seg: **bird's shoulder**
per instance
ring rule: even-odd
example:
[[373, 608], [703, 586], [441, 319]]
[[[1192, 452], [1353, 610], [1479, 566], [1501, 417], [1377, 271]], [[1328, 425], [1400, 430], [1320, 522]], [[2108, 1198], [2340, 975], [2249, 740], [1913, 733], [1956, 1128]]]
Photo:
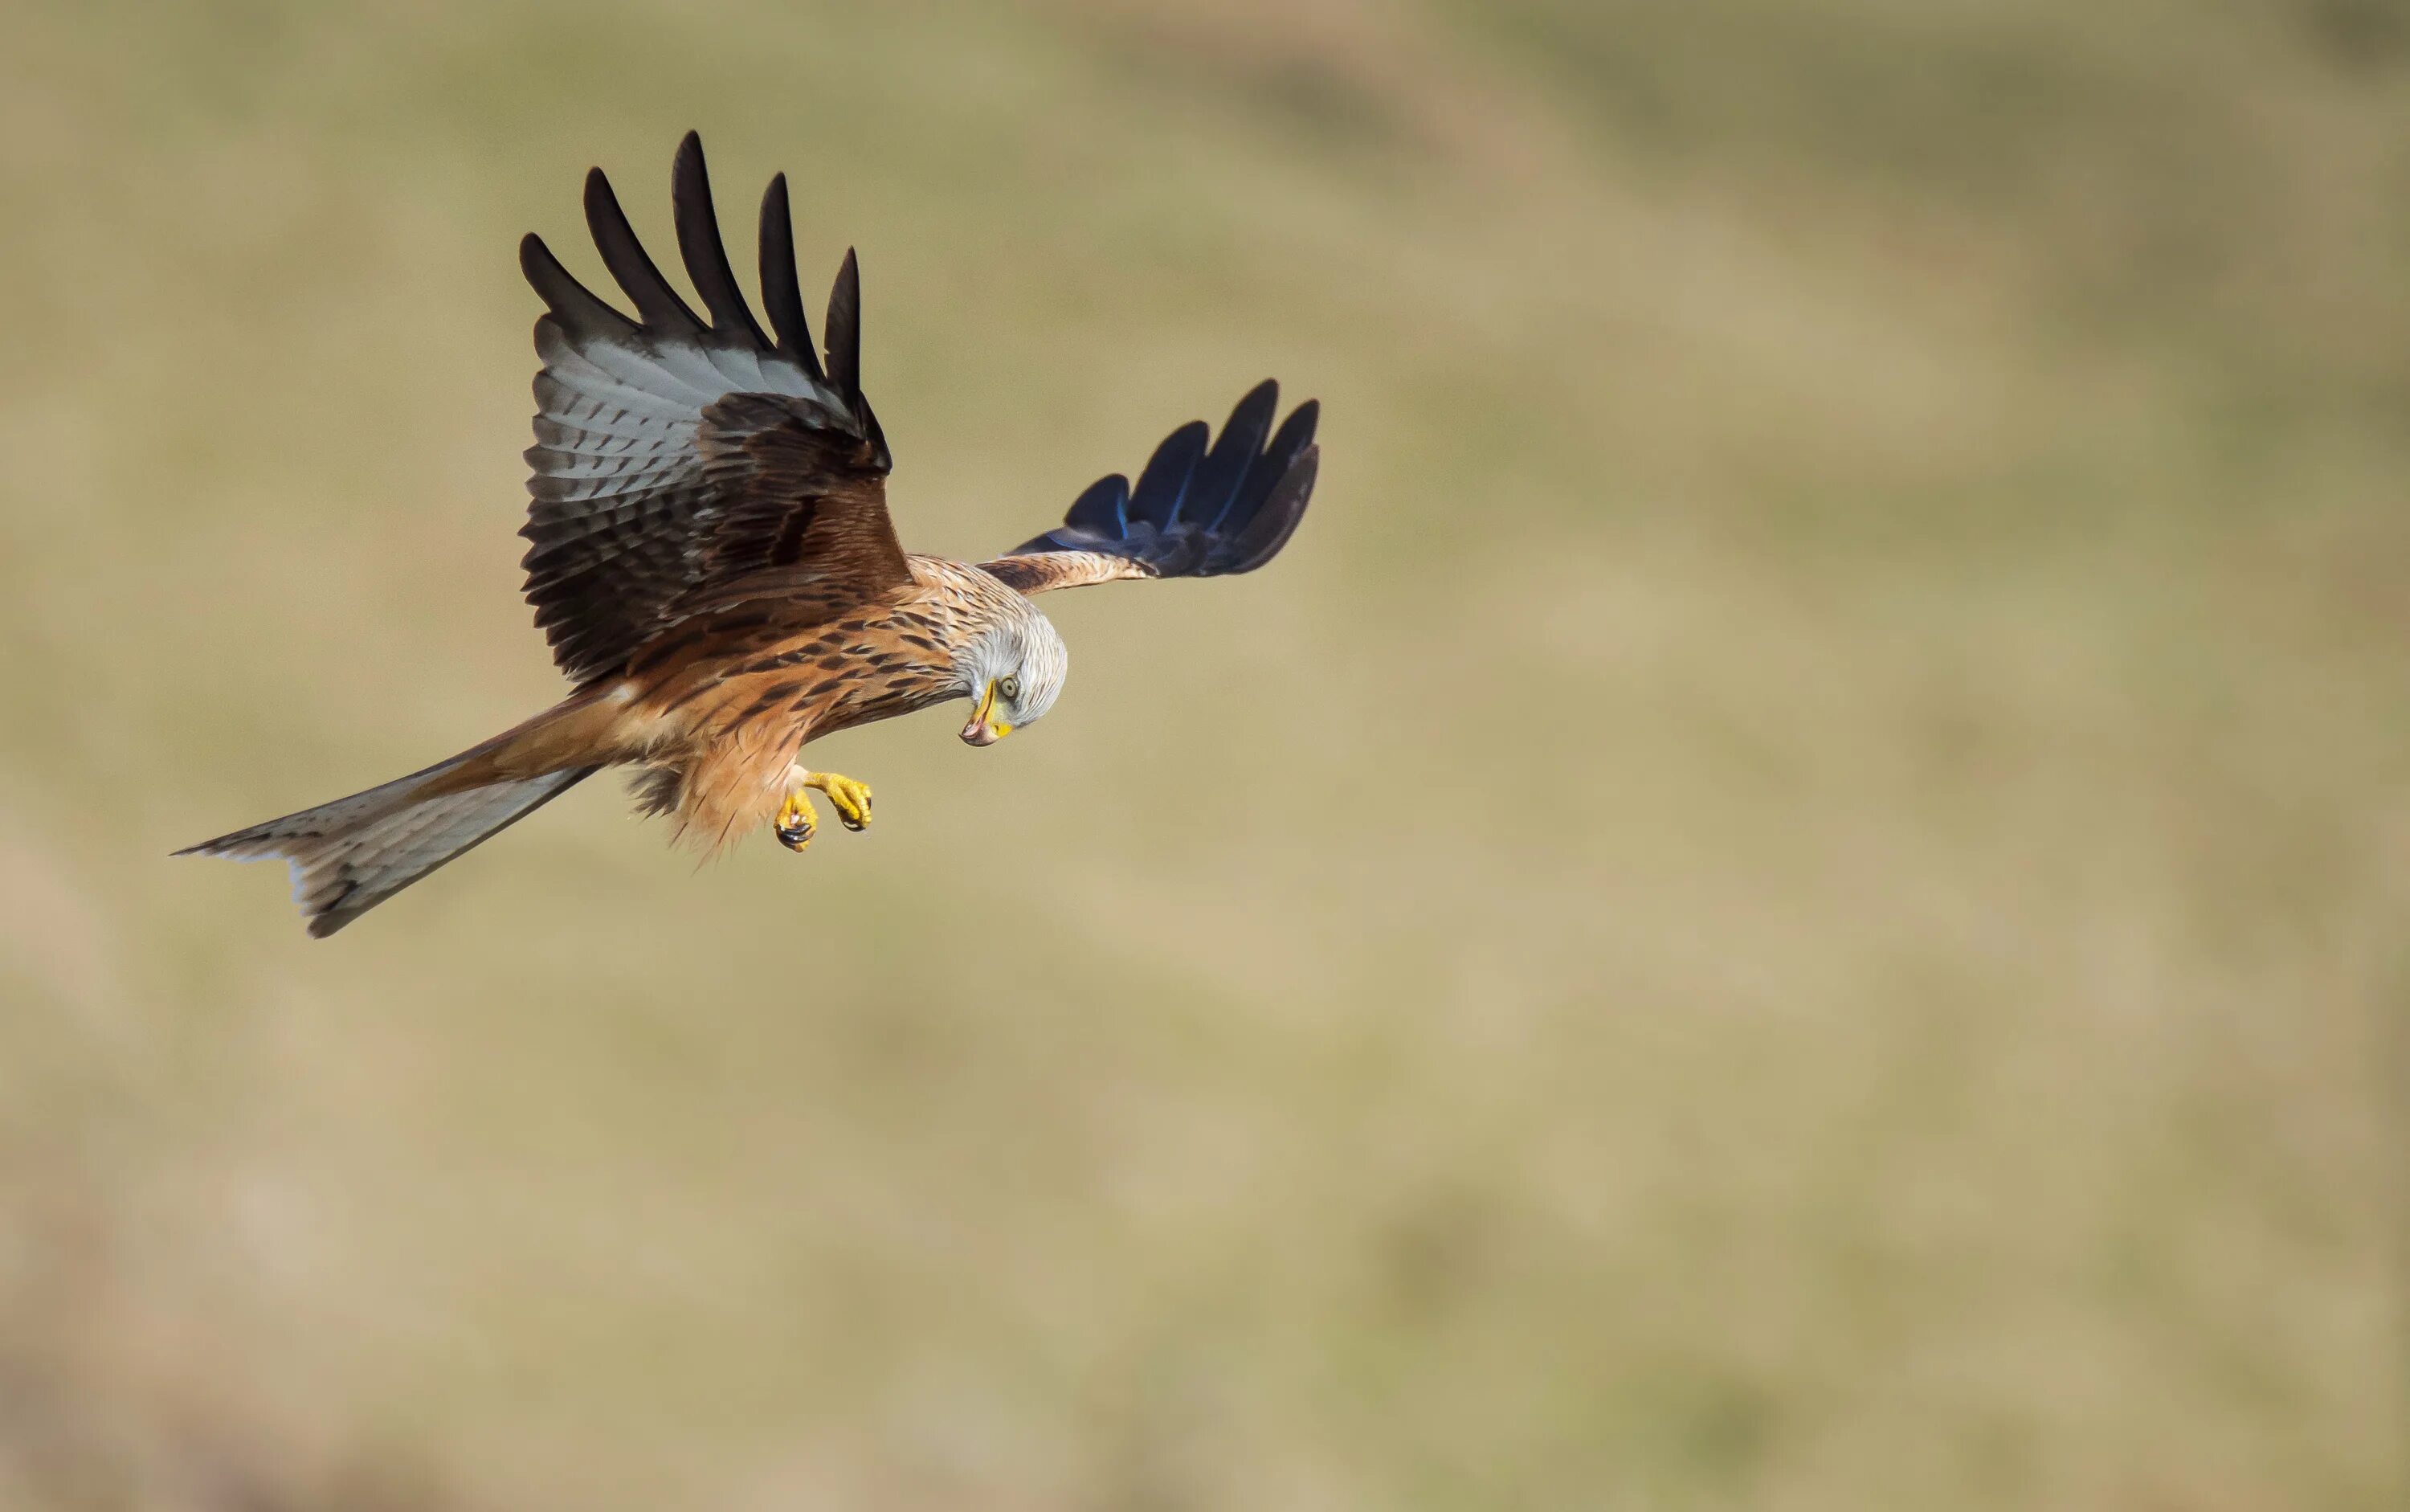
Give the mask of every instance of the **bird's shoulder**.
[[942, 603], [961, 614], [983, 618], [1012, 611], [1025, 597], [983, 566], [943, 557], [914, 554], [907, 557], [919, 598]]

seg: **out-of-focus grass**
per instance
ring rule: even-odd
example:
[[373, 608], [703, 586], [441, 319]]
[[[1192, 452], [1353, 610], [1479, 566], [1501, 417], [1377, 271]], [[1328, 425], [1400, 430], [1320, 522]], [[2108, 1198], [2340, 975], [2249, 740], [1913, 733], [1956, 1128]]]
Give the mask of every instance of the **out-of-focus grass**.
[[[1674, 4], [716, 7], [604, 4], [20, 7], [0, 57], [0, 1502], [12, 1506], [1561, 1506], [2377, 1508], [2409, 1495], [2402, 1345], [2410, 633], [2410, 36], [2382, 4]], [[1085, 482], [1269, 371], [1328, 404], [1323, 491], [1292, 552], [1263, 577], [1050, 601], [1079, 670], [1045, 727], [980, 755], [925, 720], [847, 736], [829, 760], [879, 785], [878, 831], [691, 872], [596, 784], [324, 947], [302, 940], [273, 873], [164, 860], [170, 846], [391, 776], [499, 728], [556, 691], [514, 589], [530, 316], [510, 244], [536, 227], [582, 268], [575, 177], [605, 163], [643, 231], [665, 238], [668, 152], [701, 127], [732, 226], [774, 167], [792, 173], [808, 262], [864, 249], [874, 376], [907, 542], [972, 554], [1027, 535]]]

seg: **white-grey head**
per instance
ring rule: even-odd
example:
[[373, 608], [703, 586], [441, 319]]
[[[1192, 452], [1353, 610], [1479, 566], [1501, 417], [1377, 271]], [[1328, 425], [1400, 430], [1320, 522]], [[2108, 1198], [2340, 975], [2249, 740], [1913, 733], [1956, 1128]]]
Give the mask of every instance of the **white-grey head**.
[[978, 637], [958, 664], [965, 694], [975, 702], [974, 713], [960, 736], [973, 746], [991, 746], [1016, 729], [1044, 717], [1058, 697], [1067, 672], [1067, 652], [1058, 633], [1042, 615], [1024, 603]]

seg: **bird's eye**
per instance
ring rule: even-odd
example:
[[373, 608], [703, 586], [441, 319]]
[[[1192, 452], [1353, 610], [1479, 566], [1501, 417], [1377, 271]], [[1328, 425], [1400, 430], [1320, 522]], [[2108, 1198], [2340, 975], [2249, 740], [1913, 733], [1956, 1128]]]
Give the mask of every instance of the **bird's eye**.
[[1003, 696], [1009, 700], [1017, 700], [1020, 694], [1020, 684], [1018, 676], [1007, 676], [999, 681], [998, 688]]

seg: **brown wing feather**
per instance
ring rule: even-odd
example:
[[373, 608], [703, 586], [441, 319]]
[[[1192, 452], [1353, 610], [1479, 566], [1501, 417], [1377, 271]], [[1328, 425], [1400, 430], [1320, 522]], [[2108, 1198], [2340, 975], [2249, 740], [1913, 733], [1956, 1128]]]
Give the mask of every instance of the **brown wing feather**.
[[[549, 311], [537, 324], [536, 446], [531, 448], [526, 592], [565, 673], [581, 680], [610, 673], [693, 605], [774, 571], [866, 599], [909, 579], [883, 500], [889, 456], [858, 377], [858, 276], [849, 256], [833, 301], [829, 333], [846, 359], [824, 371], [806, 346], [797, 347], [801, 291], [786, 286], [764, 296], [781, 340], [774, 345], [745, 306], [721, 245], [699, 141], [690, 133], [677, 153], [672, 191], [681, 254], [712, 322], [707, 326], [678, 298], [642, 250], [600, 173], [588, 179], [588, 222], [610, 271], [644, 318], [633, 322], [575, 282], [535, 237], [522, 244], [522, 267]], [[792, 277], [792, 247], [783, 184], [775, 184], [762, 208], [763, 269]]]
[[726, 480], [729, 504], [708, 548], [706, 580], [728, 580], [762, 568], [803, 570], [817, 578], [848, 581], [870, 590], [909, 581], [909, 570], [885, 508], [885, 473], [870, 439], [817, 423], [807, 407], [783, 396], [733, 393], [707, 408], [699, 442], [706, 477]]

